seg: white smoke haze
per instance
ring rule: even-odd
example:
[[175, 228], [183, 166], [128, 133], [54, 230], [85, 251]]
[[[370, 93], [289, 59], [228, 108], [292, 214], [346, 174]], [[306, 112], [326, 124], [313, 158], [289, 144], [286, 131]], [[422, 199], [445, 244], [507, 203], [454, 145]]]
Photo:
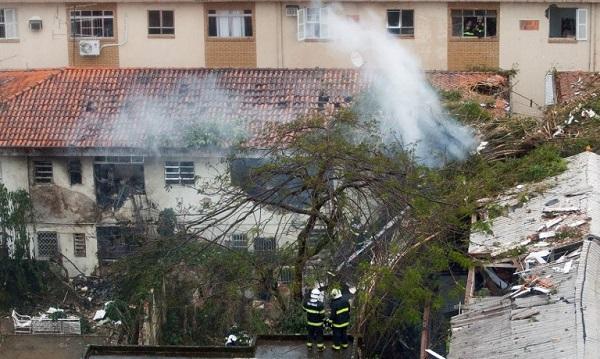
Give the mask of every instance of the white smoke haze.
[[329, 13], [329, 26], [332, 40], [329, 44], [342, 55], [358, 57], [365, 64], [361, 66], [361, 73], [369, 83], [370, 97], [381, 111], [379, 118], [382, 134], [389, 139], [400, 139], [403, 144], [413, 147], [418, 160], [426, 165], [440, 165], [444, 159], [462, 160], [477, 146], [473, 130], [461, 125], [445, 114], [436, 92], [429, 84], [416, 56], [402, 46], [399, 39], [387, 33], [384, 21], [373, 12], [361, 13], [359, 23], [338, 13], [336, 6]]

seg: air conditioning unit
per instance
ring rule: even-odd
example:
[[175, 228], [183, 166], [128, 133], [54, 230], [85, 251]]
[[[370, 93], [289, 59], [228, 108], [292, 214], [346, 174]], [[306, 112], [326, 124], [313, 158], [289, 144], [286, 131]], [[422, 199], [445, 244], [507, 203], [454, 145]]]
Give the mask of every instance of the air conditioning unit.
[[81, 56], [99, 56], [100, 54], [100, 41], [98, 40], [80, 40], [79, 43], [79, 52]]
[[35, 17], [31, 17], [28, 21], [29, 23], [29, 27], [31, 31], [37, 32], [42, 30], [43, 24], [42, 19], [38, 16], [33, 16]]
[[296, 17], [299, 7], [298, 5], [286, 5], [286, 16], [291, 17]]

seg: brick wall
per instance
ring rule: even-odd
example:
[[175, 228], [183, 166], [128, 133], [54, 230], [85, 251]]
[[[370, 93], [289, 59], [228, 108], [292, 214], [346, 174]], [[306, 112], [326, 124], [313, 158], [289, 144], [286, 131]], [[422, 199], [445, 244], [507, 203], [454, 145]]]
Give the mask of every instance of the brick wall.
[[[206, 26], [205, 33], [205, 49], [206, 67], [257, 67], [256, 44], [256, 17], [254, 3], [221, 3], [215, 4], [211, 3], [207, 3], [205, 9], [205, 22]], [[239, 10], [252, 10], [252, 18], [253, 36], [246, 38], [220, 38], [208, 37], [208, 10], [226, 10], [224, 9]]]
[[451, 10], [456, 9], [496, 10], [497, 22], [496, 29], [496, 33], [500, 34], [499, 7], [498, 3], [448, 3], [448, 70], [452, 71], [469, 70], [479, 67], [488, 68], [499, 68], [499, 40], [498, 36], [491, 38], [461, 38], [452, 36], [452, 25]]
[[115, 46], [102, 49], [99, 56], [79, 56], [79, 39], [72, 38], [70, 32], [70, 10], [112, 10], [114, 15], [113, 28], [114, 37], [109, 39], [100, 39], [100, 45], [119, 43], [117, 22], [118, 16], [116, 3], [99, 3], [85, 4], [68, 4], [67, 9], [67, 19], [69, 19], [69, 38], [68, 47], [69, 65], [75, 67], [119, 67], [119, 48]]

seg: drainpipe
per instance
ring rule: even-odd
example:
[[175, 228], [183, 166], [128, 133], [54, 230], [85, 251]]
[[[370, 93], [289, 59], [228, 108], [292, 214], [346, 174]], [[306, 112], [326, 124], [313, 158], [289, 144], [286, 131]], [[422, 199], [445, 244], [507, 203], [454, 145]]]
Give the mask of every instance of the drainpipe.
[[[597, 30], [595, 30], [595, 21], [593, 22], [589, 22], [591, 23], [593, 32], [591, 32], [591, 39], [592, 43], [591, 45], [593, 49], [592, 54], [592, 71], [597, 71], [596, 65], [596, 61], [597, 47], [596, 43], [597, 33], [596, 35]], [[597, 9], [598, 5], [597, 3], [592, 3], [591, 6], [593, 13], [595, 13]], [[590, 19], [594, 19], [596, 18], [591, 15], [593, 14], [590, 14]]]
[[593, 71], [594, 67], [593, 63], [594, 63], [595, 42], [594, 40], [595, 28], [594, 24], [595, 20], [593, 22], [594, 16], [595, 4], [590, 4], [589, 15], [587, 20], [589, 28], [589, 32], [590, 36], [588, 38], [589, 43], [588, 45], [589, 49], [588, 66], [588, 71]]
[[111, 44], [106, 44], [101, 46], [100, 50], [101, 52], [104, 48], [113, 47], [120, 47], [124, 45], [128, 42], [128, 34], [127, 19], [127, 15], [125, 15], [124, 22], [124, 39], [121, 43]]

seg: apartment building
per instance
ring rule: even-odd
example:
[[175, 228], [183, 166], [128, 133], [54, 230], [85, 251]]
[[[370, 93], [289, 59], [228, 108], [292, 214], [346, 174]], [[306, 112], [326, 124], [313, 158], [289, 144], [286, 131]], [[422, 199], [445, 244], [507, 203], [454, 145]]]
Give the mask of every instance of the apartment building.
[[368, 26], [379, 27], [417, 56], [425, 70], [470, 70], [476, 68], [498, 68], [519, 70], [513, 82], [512, 105], [516, 113], [539, 114], [540, 108], [551, 102], [551, 82], [545, 78], [549, 71], [598, 71], [598, 1], [579, 2], [517, 1], [468, 1], [452, 2], [422, 1], [416, 2], [352, 1], [318, 4], [305, 2], [259, 1], [255, 2], [177, 1], [139, 2], [126, 1], [93, 3], [1, 0], [0, 5], [0, 69], [28, 69], [90, 66], [129, 67], [181, 67], [347, 68], [352, 66], [350, 55], [330, 45], [335, 37], [328, 28], [328, 18], [335, 13], [357, 22], [375, 19]]
[[[60, 257], [71, 275], [90, 274], [100, 263], [114, 260], [135, 250], [136, 244], [126, 231], [142, 223], [155, 224], [161, 209], [175, 209], [179, 223], [189, 224], [221, 201], [218, 193], [201, 193], [196, 190], [231, 170], [223, 160], [228, 154], [225, 138], [217, 136], [210, 142], [191, 144], [184, 136], [194, 129], [210, 127], [202, 124], [219, 123], [227, 137], [237, 130], [245, 131], [250, 139], [269, 130], [273, 122], [289, 121], [299, 116], [318, 112], [327, 114], [346, 104], [366, 86], [364, 79], [355, 69], [173, 69], [70, 68], [55, 70], [17, 71], [0, 72], [0, 182], [11, 191], [22, 189], [30, 193], [35, 213], [35, 227], [31, 228], [33, 254], [38, 258]], [[304, 218], [262, 208], [249, 217], [232, 220], [202, 233], [202, 238], [215, 239], [230, 223], [235, 224], [223, 242], [235, 248], [269, 252], [294, 240]], [[501, 95], [484, 97], [471, 90], [481, 84], [501, 89], [507, 87], [508, 79], [493, 73], [460, 73], [436, 72], [428, 74], [432, 86], [449, 91], [460, 91], [477, 102], [498, 103], [500, 112], [505, 104]], [[231, 172], [232, 184], [241, 184], [244, 166]], [[248, 164], [260, 157], [259, 153], [248, 158]]]

